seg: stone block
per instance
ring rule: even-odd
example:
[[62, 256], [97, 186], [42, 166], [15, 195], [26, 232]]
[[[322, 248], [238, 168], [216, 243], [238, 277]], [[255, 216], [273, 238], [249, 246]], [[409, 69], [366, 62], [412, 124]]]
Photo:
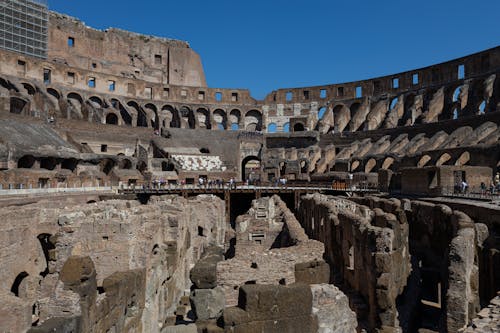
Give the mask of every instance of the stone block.
[[300, 263], [295, 265], [295, 283], [316, 284], [329, 283], [330, 275], [330, 267], [326, 262], [317, 260], [318, 261], [314, 261], [305, 263]]
[[213, 289], [197, 289], [192, 292], [190, 298], [192, 307], [196, 315], [197, 319], [202, 320], [214, 319], [219, 317], [222, 313], [225, 306], [225, 298], [224, 291], [221, 287], [217, 287]]

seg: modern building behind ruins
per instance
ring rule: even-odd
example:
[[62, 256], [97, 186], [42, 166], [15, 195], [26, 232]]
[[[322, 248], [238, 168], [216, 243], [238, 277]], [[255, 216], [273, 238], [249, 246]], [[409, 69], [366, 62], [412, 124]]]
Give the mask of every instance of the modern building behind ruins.
[[[258, 329], [264, 332], [499, 332], [500, 251], [500, 212], [496, 187], [500, 177], [500, 46], [436, 65], [377, 78], [321, 86], [277, 89], [258, 101], [246, 89], [221, 89], [207, 86], [200, 56], [184, 41], [137, 34], [113, 28], [102, 31], [90, 28], [77, 19], [49, 11], [46, 1], [0, 0], [0, 221], [0, 332], [252, 332]], [[269, 193], [257, 188], [231, 190], [221, 184], [232, 178], [252, 184], [270, 186]], [[301, 195], [314, 190], [297, 189], [308, 182], [329, 193]], [[213, 188], [190, 190], [201, 178], [211, 182]], [[130, 189], [127, 195], [111, 194], [110, 189]], [[353, 189], [371, 189], [371, 196], [355, 193]], [[287, 188], [275, 187], [279, 179], [287, 179]], [[482, 201], [470, 201], [470, 194], [481, 196]], [[265, 193], [278, 194], [267, 199]]]

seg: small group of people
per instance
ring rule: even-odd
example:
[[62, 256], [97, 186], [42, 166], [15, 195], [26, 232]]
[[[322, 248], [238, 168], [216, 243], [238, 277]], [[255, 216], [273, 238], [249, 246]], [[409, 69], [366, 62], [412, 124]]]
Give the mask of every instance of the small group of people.
[[496, 173], [496, 175], [494, 176], [492, 181], [488, 187], [484, 182], [481, 182], [480, 187], [482, 195], [483, 194], [489, 194], [493, 195], [499, 193], [500, 193], [500, 173]]

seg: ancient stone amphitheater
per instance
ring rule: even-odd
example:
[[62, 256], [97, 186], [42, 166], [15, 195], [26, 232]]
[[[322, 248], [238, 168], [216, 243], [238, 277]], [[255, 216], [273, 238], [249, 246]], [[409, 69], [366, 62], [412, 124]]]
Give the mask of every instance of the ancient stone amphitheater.
[[256, 101], [248, 90], [208, 88], [199, 56], [186, 42], [137, 34], [116, 29], [94, 30], [75, 18], [48, 11], [45, 1], [1, 0], [0, 11], [0, 332], [47, 332], [242, 333], [459, 332], [500, 332], [500, 77], [500, 47], [412, 71], [355, 82], [277, 90]]

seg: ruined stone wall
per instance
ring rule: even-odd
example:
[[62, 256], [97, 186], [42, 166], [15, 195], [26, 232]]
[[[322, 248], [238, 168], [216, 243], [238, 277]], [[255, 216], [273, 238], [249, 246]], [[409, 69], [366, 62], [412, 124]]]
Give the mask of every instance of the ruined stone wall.
[[98, 72], [106, 74], [120, 73], [122, 77], [134, 78], [157, 83], [188, 86], [206, 86], [203, 69], [199, 56], [190, 48], [188, 42], [137, 34], [117, 29], [109, 29], [102, 31], [90, 28], [83, 22], [71, 17], [51, 12], [49, 19], [49, 46], [48, 59], [55, 62], [64, 63], [73, 68], [93, 72]]
[[[46, 328], [52, 325], [73, 325], [78, 329], [74, 332], [91, 332], [84, 327], [92, 327], [93, 331], [98, 332], [114, 329], [121, 332], [134, 331], [155, 332], [172, 320], [178, 300], [190, 286], [189, 271], [208, 244], [222, 245], [225, 231], [224, 206], [221, 200], [210, 196], [201, 196], [188, 200], [177, 197], [152, 198], [149, 204], [142, 205], [134, 201], [111, 201], [79, 206], [64, 207], [56, 204], [32, 205], [18, 209], [10, 207], [2, 209], [4, 232], [10, 239], [2, 249], [2, 294], [8, 295], [0, 311], [5, 314], [0, 321], [0, 327], [18, 332], [25, 331], [33, 322]], [[68, 258], [73, 258], [73, 264], [68, 263]], [[78, 273], [78, 267], [82, 267], [81, 274]], [[52, 318], [59, 318], [56, 324]], [[122, 308], [125, 314], [120, 314]]]
[[334, 283], [342, 288], [350, 298], [351, 306], [357, 313], [360, 326], [372, 330], [376, 328], [383, 328], [390, 332], [397, 330], [399, 326], [396, 299], [397, 295], [401, 294], [406, 284], [406, 280], [410, 273], [408, 239], [408, 227], [406, 220], [402, 219], [397, 209], [393, 213], [384, 211], [379, 208], [372, 210], [344, 199], [315, 194], [304, 196], [301, 201], [298, 216], [299, 220], [309, 236], [322, 242], [325, 246], [325, 259], [330, 264]]
[[397, 297], [397, 304], [401, 326], [405, 330], [417, 327], [443, 332], [454, 332], [466, 326], [475, 316], [480, 307], [480, 297], [479, 286], [482, 279], [489, 280], [488, 275], [481, 278], [479, 269], [480, 265], [479, 255], [484, 249], [488, 233], [488, 227], [479, 221], [473, 221], [461, 211], [453, 210], [445, 205], [406, 200], [401, 201], [394, 199], [387, 200], [373, 197], [351, 199], [372, 209], [381, 209], [387, 212], [392, 212], [408, 221], [409, 229], [408, 241], [412, 268], [404, 292]]

